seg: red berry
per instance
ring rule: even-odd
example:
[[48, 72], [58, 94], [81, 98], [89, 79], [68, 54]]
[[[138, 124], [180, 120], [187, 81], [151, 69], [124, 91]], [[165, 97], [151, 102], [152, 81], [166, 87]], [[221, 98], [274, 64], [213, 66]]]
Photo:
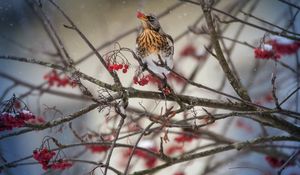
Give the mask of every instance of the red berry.
[[113, 69], [116, 70], [118, 69], [118, 64], [113, 64]]
[[140, 84], [143, 86], [147, 84], [148, 84], [149, 80], [148, 82], [147, 78], [143, 77], [140, 81]]
[[195, 55], [196, 51], [196, 48], [192, 45], [188, 45], [184, 47], [182, 51], [181, 49], [180, 55], [183, 56], [191, 56]]
[[113, 71], [113, 67], [114, 66], [110, 65], [108, 67], [109, 72], [112, 72]]
[[118, 66], [118, 69], [122, 69], [123, 67], [122, 63], [121, 65], [120, 63]]

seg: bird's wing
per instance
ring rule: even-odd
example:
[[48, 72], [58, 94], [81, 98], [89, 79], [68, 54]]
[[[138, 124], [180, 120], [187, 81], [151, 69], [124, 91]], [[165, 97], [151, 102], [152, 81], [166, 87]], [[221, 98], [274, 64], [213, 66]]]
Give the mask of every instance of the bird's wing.
[[169, 35], [168, 34], [164, 34], [167, 39], [168, 44], [171, 50], [171, 55], [175, 54], [174, 53], [174, 42], [173, 38]]
[[172, 37], [170, 35], [166, 34], [165, 35], [167, 38], [168, 39], [171, 41], [172, 45], [174, 45], [174, 41]]

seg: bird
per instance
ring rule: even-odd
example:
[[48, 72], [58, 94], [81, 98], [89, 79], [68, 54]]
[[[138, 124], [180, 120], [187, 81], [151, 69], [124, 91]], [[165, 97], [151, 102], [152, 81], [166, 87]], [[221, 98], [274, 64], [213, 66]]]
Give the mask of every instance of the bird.
[[143, 62], [147, 67], [149, 69], [154, 73], [161, 78], [166, 78], [170, 71], [174, 65], [173, 59], [174, 49], [174, 42], [171, 36], [165, 33], [162, 28], [156, 16], [152, 14], [146, 14], [138, 11], [136, 15], [139, 20], [140, 20], [142, 25], [141, 30], [136, 39], [136, 54], [141, 58]]

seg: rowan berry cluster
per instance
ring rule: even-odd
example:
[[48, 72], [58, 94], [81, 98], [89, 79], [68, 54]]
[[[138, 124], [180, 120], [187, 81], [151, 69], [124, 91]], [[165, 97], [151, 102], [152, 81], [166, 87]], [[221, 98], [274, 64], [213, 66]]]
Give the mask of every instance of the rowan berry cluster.
[[0, 131], [9, 130], [16, 128], [24, 127], [27, 122], [36, 118], [36, 116], [31, 113], [26, 105], [22, 101], [15, 97], [15, 95], [10, 99], [1, 103], [0, 108]]
[[137, 84], [141, 86], [144, 86], [150, 83], [150, 84], [157, 85], [157, 86], [160, 90], [163, 86], [162, 81], [158, 78], [150, 74], [144, 75], [143, 73], [142, 75], [138, 77], [139, 76], [134, 76], [133, 79], [134, 84]]
[[277, 36], [271, 36], [271, 39], [265, 42], [261, 47], [257, 48], [254, 49], [255, 58], [260, 59], [272, 59], [276, 60], [281, 58], [282, 56], [287, 55], [295, 54], [299, 49], [300, 47], [300, 42], [294, 41], [283, 37]]
[[276, 52], [273, 48], [273, 46], [268, 44], [264, 44], [261, 48], [255, 48], [254, 50], [255, 58], [260, 59], [272, 59], [276, 60], [281, 58], [281, 56], [277, 53]]
[[47, 148], [43, 148], [39, 150], [34, 150], [33, 153], [33, 158], [39, 162], [39, 164], [41, 164], [43, 169], [46, 170], [50, 169], [57, 170], [63, 170], [71, 167], [72, 165], [72, 163], [68, 161], [61, 159], [54, 161], [51, 164], [50, 162], [56, 154], [54, 151], [47, 150], [49, 149]]
[[134, 76], [133, 80], [134, 84], [139, 84], [137, 85], [143, 86], [147, 85], [152, 79], [152, 75], [148, 74], [149, 75], [142, 75], [142, 77], [140, 77]]
[[198, 61], [203, 60], [207, 57], [204, 56], [206, 55], [204, 51], [205, 50], [199, 49], [197, 49], [194, 45], [190, 44], [189, 44], [184, 47], [183, 48], [180, 53], [179, 55], [182, 57], [191, 57]]
[[174, 140], [179, 143], [186, 142], [192, 142], [193, 140], [199, 138], [192, 134], [187, 134], [183, 133], [183, 134], [178, 135], [180, 136], [175, 137], [175, 139]]
[[171, 93], [171, 89], [167, 87], [163, 87], [163, 85], [162, 81], [154, 76], [153, 76], [150, 74], [146, 75], [143, 75], [139, 77], [138, 76], [134, 76], [133, 79], [133, 83], [136, 84], [141, 85], [139, 86], [144, 86], [150, 83], [155, 84], [156, 84], [159, 90], [163, 92], [162, 93], [166, 95], [170, 95]]
[[183, 48], [180, 53], [180, 56], [194, 56], [196, 54], [196, 50], [195, 46], [194, 46], [190, 44], [184, 47]]
[[[157, 158], [150, 154], [142, 150], [138, 149], [136, 151], [135, 149], [134, 155], [139, 158], [143, 159], [145, 161], [144, 166], [148, 168], [151, 168], [155, 167], [157, 160]], [[129, 149], [125, 152], [124, 156], [127, 157], [129, 156], [132, 150], [133, 149]], [[155, 148], [150, 148], [151, 151], [156, 152], [157, 152], [157, 149]]]
[[108, 69], [110, 72], [115, 71], [123, 70], [122, 71], [123, 73], [127, 73], [129, 66], [128, 64], [121, 64], [116, 63], [112, 64], [108, 64]]
[[76, 87], [77, 83], [73, 80], [72, 80], [67, 76], [63, 76], [59, 75], [55, 69], [52, 70], [52, 71], [45, 75], [44, 74], [44, 79], [48, 81], [48, 85], [51, 86], [64, 87], [68, 85], [72, 87]]
[[295, 41], [279, 36], [273, 36], [272, 35], [271, 40], [267, 41], [268, 44], [272, 45], [273, 49], [279, 54], [282, 55], [286, 55], [295, 54], [298, 50], [300, 47], [300, 43], [299, 41]]
[[0, 127], [0, 131], [8, 130], [12, 130], [13, 128], [17, 128], [24, 127], [25, 123], [30, 120], [35, 118], [35, 117], [31, 112], [26, 110], [23, 110], [16, 113], [12, 113], [4, 112], [0, 114], [0, 123], [1, 123]]
[[49, 165], [50, 160], [57, 154], [53, 151], [51, 151], [46, 148], [42, 148], [41, 150], [34, 150], [33, 153], [33, 158], [39, 162], [39, 164], [41, 164], [43, 169], [46, 170], [50, 168], [50, 163]]

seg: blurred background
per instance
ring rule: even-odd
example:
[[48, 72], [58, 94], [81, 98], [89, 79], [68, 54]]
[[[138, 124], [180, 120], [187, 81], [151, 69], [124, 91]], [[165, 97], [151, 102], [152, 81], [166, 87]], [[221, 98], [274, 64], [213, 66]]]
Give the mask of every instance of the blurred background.
[[[103, 55], [118, 47], [116, 43], [123, 47], [134, 49], [140, 23], [136, 17], [136, 12], [140, 10], [147, 13], [152, 13], [161, 17], [159, 21], [164, 31], [175, 39], [175, 70], [186, 77], [190, 77], [192, 73], [196, 72], [194, 81], [215, 89], [219, 89], [230, 94], [235, 94], [230, 85], [224, 78], [224, 74], [216, 59], [212, 56], [199, 60], [181, 54], [184, 49], [191, 46], [196, 49], [197, 54], [201, 56], [210, 43], [208, 35], [204, 34], [198, 35], [193, 33], [190, 29], [200, 29], [205, 23], [200, 6], [173, 0], [73, 0], [55, 1], [73, 21], [94, 46], [98, 49], [99, 53]], [[76, 67], [81, 71], [96, 78], [109, 83], [113, 82], [91, 50], [75, 31], [66, 28], [62, 25], [69, 24], [52, 4], [44, 0], [41, 8], [31, 2], [35, 0], [0, 0], [0, 55], [10, 55], [41, 60], [55, 63], [62, 64], [57, 51], [43, 23], [43, 18], [50, 20], [55, 30], [72, 59], [77, 62]], [[0, 87], [1, 101], [11, 98], [13, 94], [21, 98], [36, 115], [45, 117], [47, 121], [75, 112], [92, 102], [81, 98], [81, 93], [78, 87], [49, 87], [43, 77], [52, 70], [41, 66], [9, 61], [0, 60]], [[229, 57], [244, 86], [247, 88], [252, 99], [258, 101], [269, 94], [272, 88], [271, 79], [272, 73], [277, 72], [278, 97], [282, 99], [299, 85], [297, 76], [289, 70], [270, 60], [258, 60], [254, 58], [253, 48], [236, 43]], [[245, 175], [268, 174], [276, 174], [275, 170], [264, 161], [264, 155], [256, 153], [237, 154], [232, 151], [213, 158], [203, 158], [173, 166], [156, 174], [172, 174], [181, 168], [189, 175], [202, 174], [204, 169], [212, 169], [206, 174], [241, 174]], [[252, 14], [273, 24], [286, 27], [292, 17], [297, 11], [278, 1], [272, 0], [257, 1], [253, 0], [229, 0], [217, 2], [216, 7], [235, 16], [269, 29], [276, 30], [271, 26], [244, 15], [240, 11]], [[9, 162], [32, 154], [32, 150], [40, 147], [43, 139], [46, 135], [55, 137], [63, 143], [72, 143], [79, 142], [74, 137], [66, 124], [47, 130], [29, 133], [14, 137], [4, 139], [0, 141], [0, 153]], [[261, 40], [267, 33], [237, 22], [220, 24], [218, 27], [224, 37], [235, 38], [242, 42], [246, 42], [255, 47], [259, 46]], [[243, 118], [242, 122], [249, 124], [247, 131], [235, 127], [234, 120], [228, 119], [220, 121], [207, 129], [223, 134], [232, 139], [243, 140], [256, 137], [262, 134], [260, 125], [252, 121]], [[110, 132], [111, 125], [105, 117], [105, 112], [99, 113], [97, 109], [76, 120], [72, 126], [82, 134], [92, 131], [100, 133]], [[190, 86], [183, 89], [183, 85], [176, 81], [172, 81], [171, 86], [179, 93], [193, 96], [218, 99], [219, 95]], [[129, 105], [133, 109], [144, 109], [138, 104], [142, 103], [145, 108], [154, 113], [158, 113], [165, 102], [141, 99], [131, 99]], [[45, 173], [39, 165], [28, 165], [4, 170], [4, 174], [32, 175]], [[131, 55], [124, 53], [131, 65], [127, 74], [119, 74], [123, 86], [132, 86], [132, 80], [138, 65]], [[51, 174], [85, 174], [91, 170], [91, 166], [86, 164], [76, 164], [76, 166], [62, 172], [47, 172]], [[287, 65], [294, 68], [299, 67], [296, 55], [291, 55], [280, 59]], [[290, 110], [299, 111], [298, 95], [283, 106]], [[215, 165], [218, 161], [223, 160], [225, 156], [232, 158], [231, 162], [225, 164], [219, 169], [215, 171], [208, 164]], [[111, 160], [112, 166], [124, 168], [120, 157], [118, 149]], [[104, 155], [98, 154], [84, 153], [81, 157], [91, 160], [97, 160], [102, 159]], [[87, 82], [83, 81], [96, 98], [101, 89]], [[158, 91], [154, 85], [149, 85], [144, 87], [133, 85], [138, 89]], [[299, 16], [295, 16], [295, 31], [299, 32], [300, 23]], [[76, 152], [80, 152], [83, 148], [76, 148], [65, 151], [68, 156]], [[150, 122], [145, 118], [138, 123], [142, 128]], [[285, 174], [298, 173], [296, 168], [288, 168]], [[153, 139], [155, 144], [159, 144], [159, 137], [149, 137], [145, 139]], [[145, 169], [142, 163], [137, 163], [135, 170]], [[224, 40], [224, 46], [229, 47], [235, 42]], [[122, 141], [125, 143], [134, 143], [135, 137]], [[273, 102], [262, 102], [265, 106], [274, 107]], [[210, 142], [205, 140], [193, 144], [200, 145]], [[280, 131], [268, 129], [269, 135]], [[223, 111], [207, 108], [214, 113]], [[125, 124], [129, 125], [132, 121], [128, 120]], [[223, 20], [224, 15], [218, 14]], [[176, 116], [179, 120], [183, 116]]]

